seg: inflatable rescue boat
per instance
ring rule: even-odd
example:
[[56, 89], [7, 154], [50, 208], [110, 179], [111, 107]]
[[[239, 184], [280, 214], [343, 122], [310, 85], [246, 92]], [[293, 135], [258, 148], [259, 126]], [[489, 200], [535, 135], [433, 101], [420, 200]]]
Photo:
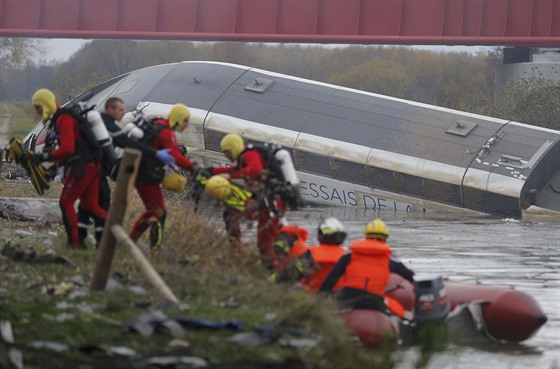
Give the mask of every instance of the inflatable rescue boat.
[[547, 319], [539, 304], [527, 293], [510, 288], [453, 282], [437, 277], [416, 278], [415, 286], [398, 275], [392, 274], [387, 285], [387, 295], [401, 303], [411, 320], [404, 320], [375, 310], [355, 310], [339, 313], [339, 317], [343, 320], [352, 334], [358, 337], [365, 346], [376, 347], [386, 340], [397, 342], [403, 342], [405, 334], [430, 322], [452, 327], [454, 319], [464, 319], [467, 315], [474, 331], [496, 342], [521, 342], [531, 337], [546, 323]]

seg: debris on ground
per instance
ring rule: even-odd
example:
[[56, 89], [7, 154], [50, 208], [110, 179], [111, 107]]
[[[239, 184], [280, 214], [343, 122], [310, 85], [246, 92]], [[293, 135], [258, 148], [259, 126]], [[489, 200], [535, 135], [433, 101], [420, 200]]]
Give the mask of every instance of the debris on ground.
[[48, 251], [42, 254], [37, 254], [33, 247], [27, 246], [23, 246], [20, 244], [14, 244], [13, 246], [9, 240], [4, 246], [0, 253], [2, 255], [7, 258], [16, 261], [23, 262], [50, 263], [61, 264], [73, 268], [77, 268], [76, 264], [66, 256], [57, 255], [51, 250]]

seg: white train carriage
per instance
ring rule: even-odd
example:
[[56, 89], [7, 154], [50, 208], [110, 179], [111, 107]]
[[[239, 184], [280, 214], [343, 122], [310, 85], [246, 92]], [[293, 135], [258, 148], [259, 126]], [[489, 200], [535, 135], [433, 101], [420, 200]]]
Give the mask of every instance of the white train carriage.
[[[109, 96], [118, 96], [124, 100], [128, 111], [147, 105], [143, 112], [150, 114], [166, 114], [172, 105], [179, 102], [186, 104], [192, 111], [191, 127], [182, 135], [183, 141], [193, 148], [193, 154], [207, 166], [225, 162], [219, 147], [220, 139], [229, 132], [238, 133], [249, 142], [276, 141], [291, 151], [300, 180], [300, 188], [305, 201], [310, 204], [373, 209], [382, 212], [444, 211], [495, 215], [520, 218], [524, 210], [532, 205], [556, 214], [560, 211], [560, 132], [528, 125], [380, 95], [233, 64], [197, 61], [158, 65], [136, 70], [108, 81], [76, 98], [101, 107]], [[40, 144], [39, 126], [26, 138]]]

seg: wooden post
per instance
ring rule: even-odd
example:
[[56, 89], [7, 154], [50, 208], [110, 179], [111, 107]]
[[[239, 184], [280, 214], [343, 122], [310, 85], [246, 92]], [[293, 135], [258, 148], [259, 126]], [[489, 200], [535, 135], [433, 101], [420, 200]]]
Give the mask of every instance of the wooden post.
[[116, 188], [113, 192], [110, 207], [101, 240], [96, 263], [90, 287], [91, 291], [101, 290], [105, 289], [110, 271], [116, 245], [116, 239], [111, 231], [111, 227], [116, 224], [122, 224], [126, 212], [128, 200], [128, 194], [134, 184], [141, 158], [142, 153], [138, 150], [126, 148], [122, 157], [117, 178]]
[[179, 307], [180, 303], [179, 299], [174, 294], [150, 263], [142, 252], [128, 236], [121, 226], [116, 224], [112, 226], [111, 230], [113, 234], [121, 244], [125, 246], [137, 268], [141, 271], [152, 285], [166, 301], [173, 304], [177, 307]]

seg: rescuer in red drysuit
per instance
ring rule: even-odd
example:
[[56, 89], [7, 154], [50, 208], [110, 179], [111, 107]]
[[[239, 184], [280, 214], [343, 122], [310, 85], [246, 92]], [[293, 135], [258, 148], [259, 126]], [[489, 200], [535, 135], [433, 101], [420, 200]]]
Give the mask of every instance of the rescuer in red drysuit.
[[[146, 210], [135, 223], [129, 235], [132, 240], [137, 241], [148, 227], [150, 227], [150, 244], [152, 248], [160, 246], [163, 238], [163, 233], [166, 216], [166, 210], [163, 195], [160, 186], [165, 175], [164, 164], [156, 157], [142, 157], [135, 186], [139, 195], [145, 206]], [[169, 153], [175, 160], [175, 164], [186, 170], [193, 170], [193, 163], [179, 150], [175, 131], [181, 132], [188, 127], [190, 112], [184, 104], [175, 104], [171, 110], [167, 119], [157, 119], [153, 121], [153, 126], [156, 132], [148, 143], [154, 150], [170, 149]]]
[[43, 123], [47, 126], [47, 134], [43, 153], [34, 155], [33, 160], [37, 163], [46, 161], [64, 165], [66, 171], [59, 203], [67, 236], [67, 245], [75, 249], [79, 248], [77, 216], [74, 205], [78, 198], [83, 208], [91, 212], [100, 219], [105, 220], [106, 213], [98, 204], [99, 179], [101, 171], [101, 162], [94, 159], [94, 153], [90, 148], [80, 130], [79, 123], [74, 117], [66, 113], [56, 114], [60, 107], [53, 93], [46, 89], [40, 89], [32, 96], [32, 102]]
[[237, 162], [236, 166], [216, 167], [211, 169], [212, 174], [224, 176], [228, 180], [242, 179], [249, 191], [253, 192], [253, 197], [246, 200], [245, 210], [240, 212], [230, 207], [227, 208], [224, 217], [228, 234], [234, 243], [238, 243], [241, 237], [240, 221], [244, 218], [258, 221], [257, 230], [257, 245], [264, 265], [271, 270], [278, 270], [280, 263], [277, 256], [273, 250], [273, 243], [282, 217], [285, 211], [285, 205], [281, 199], [270, 202], [262, 196], [265, 179], [263, 173], [266, 168], [265, 158], [258, 150], [246, 148], [242, 137], [236, 134], [227, 134], [221, 141], [220, 146], [223, 153], [231, 162]]

